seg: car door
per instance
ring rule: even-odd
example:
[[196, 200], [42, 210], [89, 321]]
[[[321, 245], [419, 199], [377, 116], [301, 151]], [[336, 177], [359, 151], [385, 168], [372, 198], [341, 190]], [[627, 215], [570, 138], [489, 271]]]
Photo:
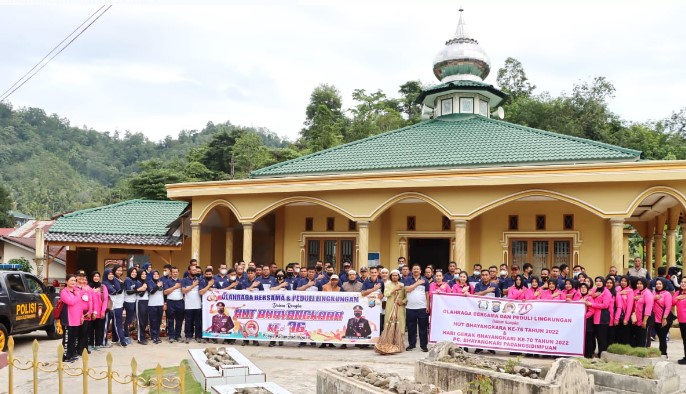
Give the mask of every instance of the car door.
[[33, 295], [33, 298], [36, 305], [36, 317], [30, 321], [34, 328], [38, 328], [47, 324], [50, 320], [53, 307], [52, 303], [46, 291], [45, 285], [36, 277], [26, 273], [24, 276], [27, 292]]
[[9, 272], [5, 274], [8, 295], [10, 303], [10, 311], [13, 327], [12, 332], [20, 332], [28, 330], [34, 325], [37, 312], [37, 305], [35, 301], [35, 296], [27, 291], [26, 285], [24, 282], [22, 273], [18, 272]]

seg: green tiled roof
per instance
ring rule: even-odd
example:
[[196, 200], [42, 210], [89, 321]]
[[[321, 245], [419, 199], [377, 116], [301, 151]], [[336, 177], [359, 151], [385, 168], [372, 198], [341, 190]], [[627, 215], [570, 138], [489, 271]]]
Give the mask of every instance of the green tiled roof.
[[641, 152], [594, 141], [536, 129], [471, 114], [453, 114], [426, 121], [404, 128], [384, 133], [253, 171], [251, 177], [265, 177], [392, 170], [418, 170], [432, 168], [478, 167], [506, 166], [539, 164], [638, 161]]
[[189, 203], [178, 201], [130, 200], [110, 205], [73, 212], [58, 218], [49, 230], [49, 234], [67, 233], [74, 234], [94, 234], [152, 236], [165, 236], [169, 230], [169, 225], [178, 218]]

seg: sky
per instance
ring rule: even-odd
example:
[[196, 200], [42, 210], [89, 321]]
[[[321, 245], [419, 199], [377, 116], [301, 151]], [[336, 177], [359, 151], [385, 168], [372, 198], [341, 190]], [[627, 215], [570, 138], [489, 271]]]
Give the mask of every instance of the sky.
[[[554, 1], [387, 1], [361, 0], [201, 2], [189, 3], [145, 1], [116, 3], [102, 18], [9, 99], [14, 107], [38, 107], [70, 120], [72, 125], [89, 127], [100, 131], [141, 132], [156, 141], [184, 130], [202, 129], [208, 121], [267, 128], [294, 141], [303, 127], [306, 106], [313, 88], [324, 82], [340, 89], [346, 109], [353, 105], [351, 95], [354, 89], [382, 90], [393, 98], [402, 83], [418, 79], [426, 85], [438, 83], [432, 72], [433, 57], [454, 34], [461, 4], [468, 31], [491, 57], [491, 73], [485, 81], [495, 84], [496, 74], [508, 56], [520, 60], [537, 93], [546, 91], [554, 95], [571, 90], [574, 84], [604, 75], [617, 89], [609, 108], [626, 120], [639, 122], [664, 118], [686, 106], [682, 96], [686, 90], [686, 1]], [[0, 1], [0, 92], [4, 91], [101, 5], [90, 1], [20, 4]]]

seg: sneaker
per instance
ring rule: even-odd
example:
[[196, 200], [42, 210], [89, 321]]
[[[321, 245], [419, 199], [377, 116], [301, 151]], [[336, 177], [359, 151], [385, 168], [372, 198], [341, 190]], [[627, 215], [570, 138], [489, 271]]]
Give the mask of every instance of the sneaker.
[[141, 345], [146, 345], [148, 344], [146, 340], [141, 340], [143, 341], [139, 341], [137, 342]]
[[424, 347], [420, 349], [423, 351], [421, 352], [428, 352], [428, 348]]
[[185, 344], [189, 344], [190, 342], [190, 338], [186, 337], [184, 342]]
[[488, 353], [492, 354], [496, 354], [497, 353], [493, 350], [488, 350]]
[[277, 344], [274, 342], [273, 342], [270, 341], [268, 345], [268, 347], [273, 347]]
[[94, 346], [93, 349], [95, 351], [99, 351], [100, 349], [100, 347], [98, 346]]
[[246, 346], [247, 345], [247, 341], [244, 340], [241, 345], [242, 346]]
[[[335, 345], [331, 343], [329, 343], [328, 346], [330, 348], [335, 348]], [[282, 342], [280, 346], [284, 343]]]
[[686, 357], [683, 358], [678, 360], [677, 363], [681, 365], [686, 365]]
[[[278, 344], [278, 346], [283, 346], [284, 344], [284, 342], [283, 341], [279, 341]], [[333, 347], [333, 344], [330, 345]]]
[[253, 341], [253, 346], [260, 346], [260, 343], [257, 341]]
[[203, 340], [198, 338], [197, 337], [195, 341], [198, 343], [203, 343]]
[[344, 344], [340, 346], [339, 349], [345, 349], [347, 348], [347, 344]]
[[483, 349], [476, 349], [474, 352], [474, 354], [479, 354], [483, 352]]
[[175, 341], [175, 339], [170, 337], [169, 339], [169, 343], [174, 343]]
[[129, 337], [125, 338], [125, 339], [127, 343], [127, 345], [128, 345], [132, 344], [132, 340], [131, 337]]
[[107, 343], [101, 346], [101, 348], [110, 348], [112, 347], [112, 343], [110, 342]]
[[[326, 348], [327, 346], [328, 345], [324, 343], [320, 345], [319, 348]], [[270, 345], [271, 347], [271, 344]]]
[[416, 348], [415, 346], [408, 346], [407, 348], [406, 346], [406, 351], [410, 351]]
[[126, 342], [121, 342], [120, 341], [119, 346], [126, 348], [128, 345]]
[[312, 342], [314, 343], [310, 343], [311, 348], [312, 347], [316, 347], [316, 343]]
[[298, 345], [298, 347], [304, 347], [307, 345], [303, 342], [300, 342]]

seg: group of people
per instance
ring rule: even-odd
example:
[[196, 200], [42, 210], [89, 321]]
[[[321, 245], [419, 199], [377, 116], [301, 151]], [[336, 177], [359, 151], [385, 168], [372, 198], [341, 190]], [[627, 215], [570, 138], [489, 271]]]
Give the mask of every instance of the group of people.
[[186, 272], [181, 275], [177, 267], [166, 265], [161, 273], [149, 264], [127, 268], [118, 265], [106, 269], [102, 277], [98, 271], [87, 276], [83, 271], [69, 276], [60, 296], [66, 306], [62, 314], [62, 324], [65, 329], [65, 361], [73, 361], [83, 352], [111, 346], [107, 333], [111, 330], [111, 342], [126, 347], [132, 343], [130, 332], [135, 322], [136, 341], [143, 346], [148, 343], [146, 330], [153, 344], [159, 344], [163, 313], [166, 309], [166, 336], [169, 341], [202, 342], [202, 295], [211, 289], [264, 291], [290, 290], [336, 292], [359, 292], [366, 297], [375, 294], [382, 303], [381, 329], [385, 329], [384, 316], [393, 308], [402, 331], [408, 330], [408, 351], [418, 347], [427, 352], [431, 298], [437, 293], [502, 297], [515, 300], [535, 300], [584, 301], [587, 309], [585, 356], [592, 357], [596, 349], [602, 354], [612, 342], [625, 343], [634, 346], [649, 346], [653, 329], [659, 339], [661, 352], [666, 355], [668, 330], [675, 318], [681, 323], [682, 338], [686, 338], [686, 278], [678, 283], [676, 272], [667, 272], [663, 266], [658, 271], [658, 277], [652, 280], [638, 258], [626, 275], [620, 275], [613, 266], [608, 275], [590, 278], [581, 265], [543, 268], [538, 276], [534, 275], [532, 264], [524, 264], [521, 273], [518, 265], [483, 268], [475, 263], [472, 275], [460, 270], [453, 261], [446, 272], [431, 266], [407, 265], [405, 257], [399, 257], [397, 269], [390, 270], [383, 267], [361, 267], [359, 272], [352, 270], [349, 262], [344, 262], [342, 271], [335, 273], [333, 266], [317, 261], [314, 266], [302, 267], [297, 263], [290, 263], [283, 270], [274, 264], [263, 266], [240, 261], [231, 268], [222, 263], [216, 275], [212, 266], [201, 269], [196, 260], [191, 260]]

